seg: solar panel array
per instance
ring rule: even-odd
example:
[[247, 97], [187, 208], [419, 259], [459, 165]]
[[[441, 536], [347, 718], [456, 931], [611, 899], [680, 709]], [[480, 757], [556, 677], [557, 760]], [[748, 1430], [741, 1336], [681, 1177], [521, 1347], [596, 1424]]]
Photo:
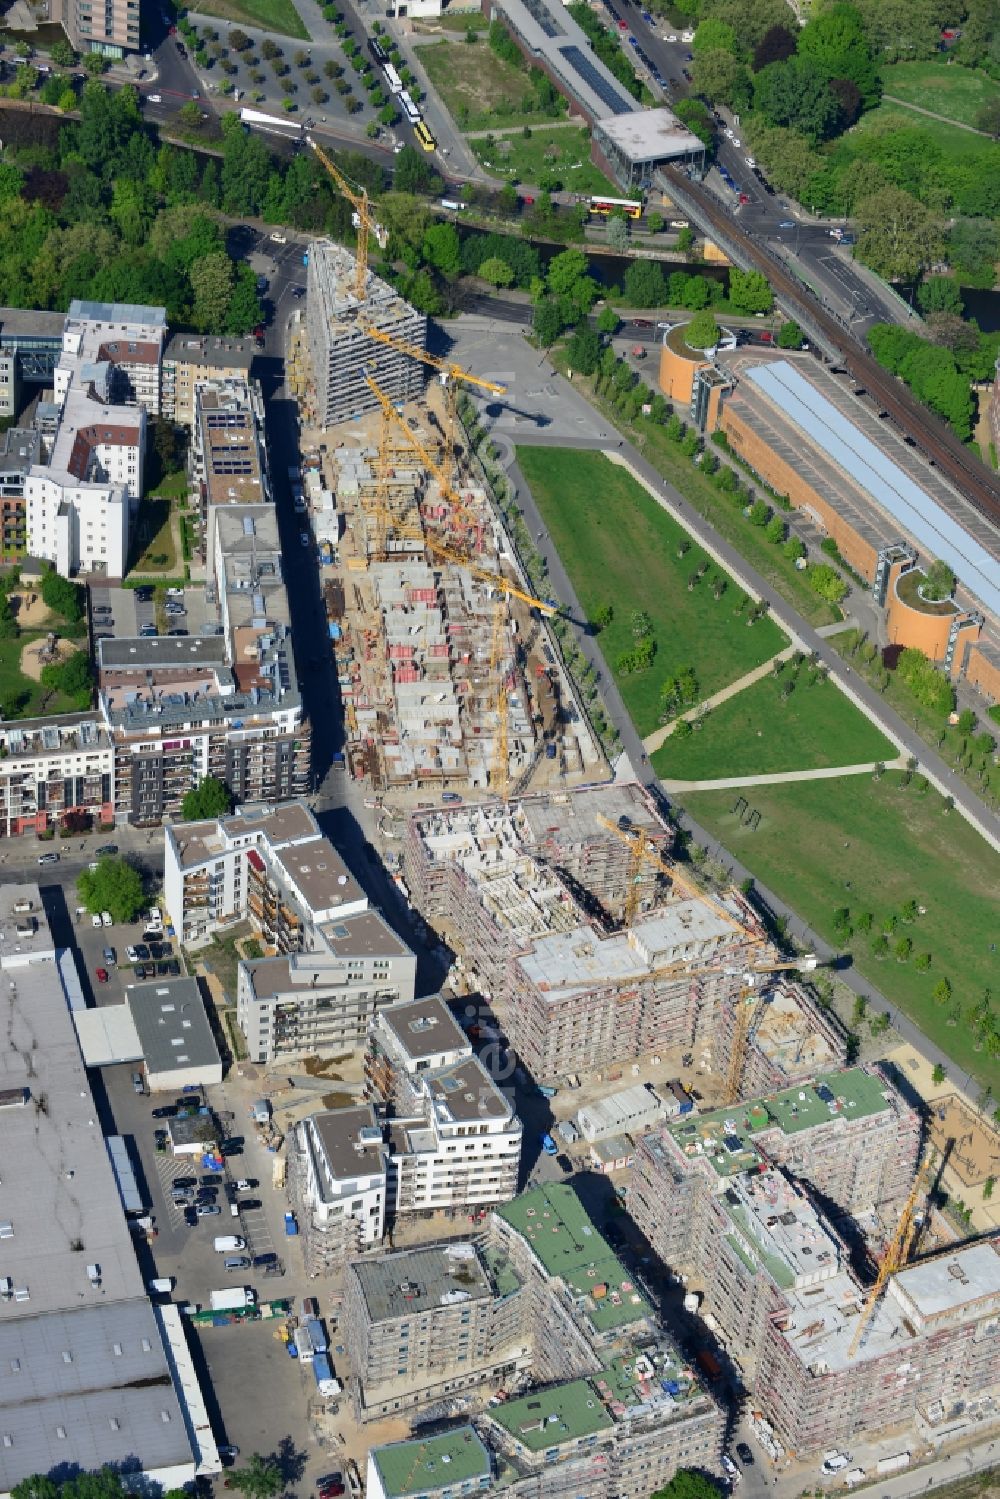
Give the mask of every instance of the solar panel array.
[[636, 100], [629, 95], [623, 94], [580, 48], [574, 44], [559, 48], [560, 54], [577, 74], [608, 108], [612, 114], [620, 115], [634, 112], [638, 106]]
[[886, 512], [892, 516], [906, 534], [931, 558], [944, 561], [988, 610], [1000, 617], [1000, 563], [877, 445], [863, 433], [785, 360], [749, 369], [745, 376]]

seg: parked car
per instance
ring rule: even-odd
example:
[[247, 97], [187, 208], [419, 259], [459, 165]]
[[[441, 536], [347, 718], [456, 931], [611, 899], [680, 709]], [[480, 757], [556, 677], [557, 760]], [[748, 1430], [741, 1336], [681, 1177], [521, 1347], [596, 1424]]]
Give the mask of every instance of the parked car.
[[111, 927], [114, 923], [110, 912], [105, 910], [100, 913], [103, 927]]
[[60, 862], [60, 854], [57, 852], [48, 852], [38, 857], [37, 864], [41, 866], [54, 864]]
[[97, 967], [95, 970], [95, 975], [99, 984], [107, 984], [109, 981], [109, 974], [107, 969], [103, 967]]
[[101, 917], [99, 913], [93, 913], [91, 916], [91, 924], [93, 928], [100, 928], [102, 925]]
[[163, 1105], [152, 1110], [152, 1117], [157, 1119], [164, 1118], [171, 1118], [176, 1117], [177, 1111], [176, 1107], [172, 1105]]
[[727, 1453], [723, 1453], [721, 1459], [721, 1463], [725, 1473], [732, 1483], [735, 1484], [741, 1481], [742, 1475], [738, 1467]]
[[141, 1073], [137, 1072], [132, 1072], [132, 1084], [134, 1092], [141, 1095], [145, 1094], [145, 1084]]
[[109, 967], [117, 967], [117, 961], [116, 948], [108, 946], [103, 949], [102, 956], [104, 963]]
[[185, 595], [185, 588], [176, 586], [170, 586], [165, 590], [167, 598], [178, 598], [183, 599]]
[[217, 1205], [200, 1202], [196, 1204], [195, 1210], [197, 1217], [201, 1218], [219, 1215], [222, 1209]]
[[257, 1179], [251, 1178], [244, 1178], [236, 1181], [235, 1185], [236, 1191], [249, 1191], [255, 1189], [259, 1184]]
[[173, 959], [164, 965], [169, 976], [175, 977], [180, 975], [180, 965], [177, 959]]
[[158, 636], [158, 631], [155, 625], [151, 624], [142, 626], [139, 631], [140, 638], [152, 638]]
[[754, 1457], [752, 1452], [747, 1443], [741, 1441], [736, 1444], [736, 1453], [741, 1462], [746, 1466], [752, 1466], [754, 1463]]
[[260, 1209], [262, 1204], [260, 1199], [250, 1198], [241, 1200], [239, 1205], [241, 1210], [246, 1211], [250, 1211]]
[[183, 1176], [174, 1178], [173, 1185], [174, 1188], [183, 1190], [194, 1189], [196, 1185], [196, 1178], [193, 1176]]
[[144, 961], [150, 959], [150, 951], [148, 946], [144, 943], [135, 944], [135, 951], [139, 960]]
[[99, 846], [96, 850], [97, 857], [112, 856], [117, 855], [119, 848], [118, 844], [111, 843]]

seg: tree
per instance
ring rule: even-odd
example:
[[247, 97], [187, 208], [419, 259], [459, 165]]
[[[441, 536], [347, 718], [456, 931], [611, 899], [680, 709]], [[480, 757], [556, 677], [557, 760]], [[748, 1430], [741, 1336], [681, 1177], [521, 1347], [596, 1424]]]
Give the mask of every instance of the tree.
[[65, 661], [51, 663], [43, 667], [41, 673], [41, 681], [43, 686], [50, 690], [61, 692], [77, 701], [82, 708], [90, 702], [93, 676], [90, 660], [85, 651], [77, 651]]
[[1000, 258], [1000, 227], [988, 218], [963, 217], [956, 220], [947, 232], [946, 251], [950, 263], [963, 277], [966, 282], [971, 278], [978, 284], [992, 285], [996, 261]]
[[896, 187], [888, 186], [881, 191], [856, 201], [854, 211], [858, 235], [856, 251], [859, 258], [874, 271], [889, 280], [914, 282], [925, 267], [938, 259], [943, 250], [943, 227], [940, 219], [910, 194]]
[[94, 52], [87, 52], [83, 59], [83, 68], [91, 78], [96, 78], [105, 72], [110, 65], [108, 59], [102, 54]]
[[224, 328], [233, 286], [233, 264], [226, 253], [218, 252], [206, 256], [191, 266], [189, 276], [194, 296], [192, 322], [202, 332], [221, 332]]
[[651, 1499], [720, 1499], [720, 1489], [718, 1484], [699, 1471], [684, 1469], [679, 1469], [669, 1483], [653, 1495]]
[[822, 597], [832, 604], [839, 604], [848, 592], [848, 586], [837, 571], [827, 564], [813, 564], [807, 570], [806, 575], [811, 587]]
[[733, 307], [739, 312], [751, 314], [770, 312], [773, 306], [773, 295], [767, 279], [761, 272], [753, 270], [743, 271], [734, 266], [729, 272], [729, 299]]
[[536, 337], [543, 348], [549, 348], [561, 334], [565, 325], [560, 304], [556, 299], [546, 297], [536, 305], [533, 317], [533, 327]]
[[224, 782], [215, 777], [209, 775], [202, 778], [197, 785], [186, 792], [182, 801], [181, 816], [186, 821], [195, 821], [212, 819], [228, 815], [232, 809], [232, 798], [229, 789]]
[[944, 1083], [946, 1076], [945, 1067], [940, 1063], [936, 1063], [932, 1070], [932, 1082], [934, 1086], [939, 1086]]
[[696, 351], [702, 351], [716, 346], [718, 338], [718, 330], [714, 314], [707, 308], [695, 314], [685, 329], [684, 340], [688, 347]]
[[596, 321], [597, 332], [605, 336], [613, 336], [620, 326], [620, 319], [617, 312], [609, 305], [604, 305], [598, 314]]
[[815, 16], [802, 30], [798, 39], [798, 56], [814, 62], [828, 78], [848, 81], [856, 87], [866, 108], [870, 108], [879, 102], [881, 90], [871, 48], [865, 36], [859, 13], [852, 4], [833, 4]]
[[609, 220], [607, 227], [607, 237], [610, 248], [619, 252], [625, 252], [628, 248], [630, 238], [628, 221], [621, 217], [614, 217]]
[[940, 276], [933, 276], [923, 280], [917, 290], [917, 302], [924, 313], [949, 312], [961, 316], [963, 312], [963, 304], [960, 285], [950, 277]]
[[245, 1499], [276, 1499], [286, 1486], [279, 1463], [272, 1458], [264, 1458], [258, 1453], [253, 1453], [245, 1467], [231, 1473], [229, 1479], [230, 1486], [235, 1488], [243, 1494]]
[[744, 108], [751, 94], [751, 79], [743, 63], [729, 51], [720, 49], [701, 53], [696, 58], [692, 68], [692, 86], [699, 94], [715, 103], [738, 109]]
[[481, 263], [479, 269], [479, 275], [491, 284], [497, 287], [510, 285], [514, 279], [514, 273], [510, 265], [499, 257], [488, 257]]
[[627, 305], [639, 308], [655, 307], [665, 305], [667, 298], [666, 283], [661, 268], [655, 261], [643, 260], [635, 260], [630, 263], [625, 273], [623, 295]]
[[614, 616], [614, 607], [612, 603], [606, 602], [599, 607], [595, 612], [593, 623], [594, 628], [598, 631], [604, 630], [612, 623]]
[[791, 127], [814, 141], [820, 141], [832, 134], [838, 118], [839, 106], [829, 87], [829, 76], [823, 66], [807, 56], [797, 55], [785, 61], [771, 63], [755, 75], [753, 82], [753, 106], [769, 125]]
[[804, 340], [801, 328], [793, 319], [782, 324], [777, 336], [778, 346], [783, 349], [800, 349]]
[[583, 251], [576, 249], [568, 249], [553, 258], [548, 269], [546, 279], [549, 290], [556, 296], [571, 296], [578, 282], [587, 274], [588, 268], [587, 258]]
[[901, 681], [905, 683], [920, 704], [943, 718], [951, 711], [954, 705], [954, 690], [948, 679], [938, 671], [922, 652], [915, 648], [906, 648], [900, 653], [896, 669]]
[[942, 977], [934, 987], [933, 991], [933, 997], [936, 1003], [943, 1006], [949, 1003], [952, 997], [952, 987], [950, 982], [947, 977]]
[[42, 577], [40, 587], [41, 596], [48, 609], [63, 616], [66, 621], [73, 623], [82, 619], [84, 610], [85, 591], [83, 587], [61, 576], [53, 570], [49, 570]]
[[459, 274], [461, 267], [461, 260], [459, 236], [454, 224], [447, 222], [438, 222], [429, 226], [424, 234], [422, 252], [422, 258], [448, 279], [452, 279]]
[[907, 962], [912, 952], [913, 943], [911, 939], [907, 937], [901, 937], [896, 943], [894, 952], [897, 962], [902, 963]]
[[600, 338], [596, 330], [586, 325], [581, 325], [566, 345], [566, 356], [571, 367], [586, 376], [592, 375], [597, 368], [601, 350]]
[[127, 923], [136, 920], [145, 903], [142, 876], [136, 868], [121, 858], [104, 857], [99, 860], [96, 868], [82, 871], [77, 880], [77, 889], [82, 902], [92, 915], [107, 910], [116, 922]]
[[[955, 588], [955, 575], [947, 563], [936, 559], [927, 569], [925, 579], [920, 588], [923, 596], [933, 601], [938, 601], [950, 598]], [[975, 721], [973, 714], [973, 726]]]
[[752, 67], [754, 72], [759, 72], [770, 63], [784, 61], [793, 56], [797, 49], [797, 39], [784, 24], [770, 27], [753, 51]]

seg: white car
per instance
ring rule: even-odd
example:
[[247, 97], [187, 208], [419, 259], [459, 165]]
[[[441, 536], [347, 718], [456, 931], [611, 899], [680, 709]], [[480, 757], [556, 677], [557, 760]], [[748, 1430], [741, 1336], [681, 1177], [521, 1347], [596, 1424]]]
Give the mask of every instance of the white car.
[[834, 1474], [848, 1467], [851, 1460], [849, 1456], [838, 1452], [826, 1454], [822, 1464], [822, 1472], [829, 1475]]
[[725, 137], [730, 140], [733, 140], [734, 133], [731, 127], [726, 127], [724, 133]]
[[139, 961], [137, 952], [135, 947], [131, 945], [126, 947], [126, 955], [128, 962], [133, 963]]
[[675, 43], [679, 40], [676, 34], [670, 34], [666, 37], [667, 43]]
[[185, 595], [185, 590], [183, 587], [171, 586], [166, 589], [166, 593], [167, 597], [176, 598], [183, 598]]
[[151, 93], [146, 96], [148, 102], [156, 104], [162, 104], [162, 96], [159, 94]]
[[756, 163], [755, 159], [752, 155], [748, 155], [745, 159], [746, 164], [749, 168], [753, 169], [756, 167]]
[[273, 231], [269, 237], [272, 242], [282, 245], [287, 244], [287, 236], [279, 231]]
[[113, 924], [113, 919], [110, 913], [106, 910], [101, 912], [101, 919], [103, 927], [111, 927]]
[[101, 914], [95, 913], [91, 915], [91, 923], [93, 928], [101, 928], [103, 924]]
[[728, 1454], [722, 1453], [721, 1462], [725, 1473], [733, 1485], [739, 1483], [742, 1479], [742, 1474], [739, 1468]]
[[741, 142], [739, 138], [734, 135], [732, 141], [733, 146], [737, 149], [741, 148]]

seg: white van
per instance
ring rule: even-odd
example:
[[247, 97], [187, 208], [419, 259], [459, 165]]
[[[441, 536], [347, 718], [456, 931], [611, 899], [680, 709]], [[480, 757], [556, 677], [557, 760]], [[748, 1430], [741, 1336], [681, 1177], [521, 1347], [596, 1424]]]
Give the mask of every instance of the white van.
[[232, 1253], [244, 1250], [246, 1246], [245, 1239], [237, 1235], [223, 1235], [214, 1237], [214, 1251], [221, 1253]]

